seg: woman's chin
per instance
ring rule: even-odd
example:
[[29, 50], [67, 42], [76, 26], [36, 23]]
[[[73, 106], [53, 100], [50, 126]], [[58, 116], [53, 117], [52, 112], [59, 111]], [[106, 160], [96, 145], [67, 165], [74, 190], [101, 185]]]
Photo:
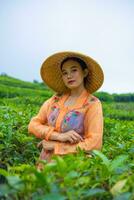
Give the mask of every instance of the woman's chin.
[[75, 85], [74, 85], [68, 86], [69, 89], [74, 89], [79, 87]]

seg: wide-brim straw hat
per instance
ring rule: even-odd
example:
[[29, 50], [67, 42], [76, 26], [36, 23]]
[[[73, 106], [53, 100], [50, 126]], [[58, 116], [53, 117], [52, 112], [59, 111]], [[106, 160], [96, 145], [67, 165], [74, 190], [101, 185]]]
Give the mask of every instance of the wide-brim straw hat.
[[40, 71], [42, 79], [50, 88], [56, 92], [61, 93], [68, 91], [68, 89], [65, 85], [62, 78], [61, 68], [61, 64], [63, 60], [69, 57], [76, 57], [82, 59], [86, 64], [89, 71], [88, 76], [87, 74], [85, 88], [91, 93], [93, 93], [99, 89], [103, 83], [104, 79], [104, 76], [103, 71], [100, 65], [92, 58], [86, 55], [84, 55], [78, 52], [66, 51], [63, 52], [59, 52], [52, 55], [47, 58], [43, 63]]

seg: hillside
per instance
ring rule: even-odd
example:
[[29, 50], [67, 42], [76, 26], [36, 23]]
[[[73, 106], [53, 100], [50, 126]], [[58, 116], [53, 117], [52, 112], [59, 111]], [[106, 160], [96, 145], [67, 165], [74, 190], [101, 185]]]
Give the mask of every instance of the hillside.
[[8, 76], [4, 77], [0, 76], [0, 151], [0, 199], [3, 200], [72, 200], [123, 200], [134, 200], [134, 144], [134, 102], [114, 102], [116, 100], [123, 100], [127, 101], [132, 100], [133, 94], [112, 95], [104, 92], [95, 93], [102, 101], [104, 120], [104, 128], [103, 145], [101, 151], [93, 150], [86, 152], [79, 149], [78, 150], [77, 154], [70, 154], [63, 156], [53, 156], [51, 164], [45, 160], [40, 161], [44, 166], [44, 170], [40, 172], [36, 168], [36, 163], [39, 162], [39, 156], [41, 149], [36, 148], [39, 141], [41, 140], [28, 133], [28, 125], [32, 117], [38, 114], [41, 104], [52, 95], [52, 91], [48, 90], [43, 84], [37, 83], [31, 83], [19, 80]]
[[[28, 82], [17, 79], [7, 75], [0, 75], [0, 97], [2, 98], [6, 97], [10, 98], [20, 96], [43, 96], [41, 97], [47, 96], [51, 96], [53, 93], [53, 91], [49, 89], [48, 88], [44, 83], [40, 83], [36, 82], [37, 83]], [[115, 94], [110, 94], [107, 92], [103, 92], [97, 92], [93, 94], [101, 100], [101, 101], [108, 102], [134, 102], [134, 93], [119, 94], [113, 93]]]
[[36, 89], [43, 90], [45, 90], [43, 89], [48, 87], [43, 84], [45, 83], [37, 83], [27, 82], [13, 77], [6, 75], [0, 75], [0, 84], [8, 86], [16, 87], [25, 88]]
[[12, 77], [7, 75], [0, 75], [0, 97], [2, 98], [7, 97], [5, 98], [10, 98], [18, 96], [46, 96], [47, 93], [47, 96], [51, 96], [52, 94], [52, 93], [44, 83], [35, 83], [23, 81]]

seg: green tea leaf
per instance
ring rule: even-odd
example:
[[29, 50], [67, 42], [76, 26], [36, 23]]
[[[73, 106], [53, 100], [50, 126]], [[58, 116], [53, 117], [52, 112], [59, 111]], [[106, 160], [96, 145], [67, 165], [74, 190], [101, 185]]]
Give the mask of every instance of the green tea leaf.
[[123, 164], [128, 158], [128, 156], [126, 155], [122, 155], [118, 156], [111, 162], [109, 170], [111, 171], [115, 171], [119, 166], [123, 165]]
[[111, 189], [110, 192], [114, 195], [116, 195], [120, 193], [122, 189], [125, 185], [127, 181], [127, 179], [122, 179], [124, 180], [121, 180], [117, 182], [116, 183]]
[[38, 200], [64, 200], [68, 199], [64, 196], [60, 194], [47, 194], [42, 197], [40, 198], [39, 196]]
[[0, 174], [6, 177], [7, 176], [10, 174], [5, 170], [1, 168], [0, 169]]
[[93, 150], [92, 152], [100, 158], [101, 158], [101, 159], [103, 162], [106, 167], [107, 165], [107, 169], [108, 168], [110, 164], [110, 160], [101, 152], [97, 150]]
[[20, 189], [19, 190], [23, 187], [23, 184], [21, 178], [19, 176], [15, 175], [16, 176], [8, 176], [7, 179], [10, 186], [16, 189]]
[[132, 196], [130, 192], [127, 192], [123, 193], [113, 198], [113, 200], [132, 200], [131, 196]]
[[94, 189], [90, 189], [85, 193], [84, 197], [88, 197], [97, 196], [106, 192], [104, 189], [98, 188], [92, 188]]

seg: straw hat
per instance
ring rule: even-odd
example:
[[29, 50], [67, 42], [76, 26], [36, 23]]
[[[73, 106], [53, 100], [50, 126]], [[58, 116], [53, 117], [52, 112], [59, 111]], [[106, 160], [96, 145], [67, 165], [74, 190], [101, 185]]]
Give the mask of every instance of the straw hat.
[[56, 92], [61, 93], [68, 91], [68, 89], [65, 85], [62, 79], [62, 75], [60, 67], [63, 60], [69, 57], [76, 57], [82, 59], [86, 64], [89, 71], [88, 76], [87, 74], [85, 88], [91, 93], [92, 93], [98, 90], [101, 86], [104, 80], [104, 75], [102, 70], [100, 66], [95, 60], [90, 57], [77, 52], [65, 51], [66, 52], [62, 52], [56, 53], [47, 58], [43, 63], [40, 70], [41, 76], [43, 80], [50, 88]]

